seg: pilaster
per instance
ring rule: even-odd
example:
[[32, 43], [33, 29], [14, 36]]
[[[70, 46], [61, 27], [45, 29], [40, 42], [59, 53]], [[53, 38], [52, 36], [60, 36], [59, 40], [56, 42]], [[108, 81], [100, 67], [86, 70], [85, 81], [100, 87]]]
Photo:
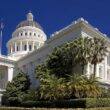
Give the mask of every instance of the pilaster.
[[8, 81], [11, 81], [13, 77], [13, 67], [8, 67]]

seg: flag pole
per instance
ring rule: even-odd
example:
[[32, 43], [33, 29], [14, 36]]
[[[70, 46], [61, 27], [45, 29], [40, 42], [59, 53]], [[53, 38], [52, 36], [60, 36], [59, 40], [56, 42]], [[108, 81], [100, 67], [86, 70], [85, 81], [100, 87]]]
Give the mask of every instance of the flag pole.
[[2, 41], [3, 31], [4, 25], [2, 20], [1, 18], [0, 30], [0, 55], [2, 55]]

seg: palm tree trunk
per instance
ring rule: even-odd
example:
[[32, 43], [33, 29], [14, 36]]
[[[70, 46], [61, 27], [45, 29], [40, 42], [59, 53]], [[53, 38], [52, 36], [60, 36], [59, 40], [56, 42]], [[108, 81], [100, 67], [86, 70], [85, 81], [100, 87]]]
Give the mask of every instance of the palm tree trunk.
[[93, 75], [95, 79], [96, 73], [96, 64], [94, 64], [94, 74]]
[[82, 65], [82, 76], [84, 73], [84, 65]]

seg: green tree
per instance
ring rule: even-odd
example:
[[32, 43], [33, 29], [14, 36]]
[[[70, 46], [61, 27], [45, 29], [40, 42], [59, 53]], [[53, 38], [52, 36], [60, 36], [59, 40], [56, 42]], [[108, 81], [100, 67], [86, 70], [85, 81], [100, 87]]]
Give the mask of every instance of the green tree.
[[107, 52], [107, 48], [105, 40], [102, 38], [94, 37], [93, 40], [92, 45], [90, 51], [91, 49], [90, 59], [91, 57], [90, 62], [90, 63], [94, 65], [94, 78], [96, 74], [96, 68], [98, 63], [101, 63], [104, 59], [104, 58], [106, 55], [108, 51]]
[[57, 75], [58, 76], [64, 76], [68, 74], [72, 74], [74, 71], [75, 66], [77, 65], [81, 65], [82, 69], [82, 74], [84, 74], [84, 69], [85, 65], [87, 65], [90, 55], [88, 54], [90, 54], [91, 40], [91, 39], [87, 37], [83, 38], [84, 37], [80, 37], [71, 42], [65, 44], [60, 47], [55, 48], [49, 56], [47, 60], [47, 65], [49, 69], [53, 71], [53, 73]]
[[83, 86], [84, 83], [82, 77], [76, 74], [72, 75], [70, 75], [67, 83], [68, 91], [70, 92], [68, 92], [71, 98], [72, 96], [74, 98], [75, 97], [79, 98], [83, 97], [84, 93], [83, 92], [84, 87]]
[[59, 78], [53, 74], [50, 74], [50, 72], [47, 68], [46, 70], [44, 65], [39, 65], [36, 69], [38, 76], [37, 74], [37, 78], [38, 78], [40, 82], [39, 91], [40, 95], [40, 99], [43, 99], [53, 101], [59, 100], [63, 99], [66, 95], [66, 91], [65, 93], [66, 87], [64, 78]]
[[84, 83], [83, 87], [85, 88], [84, 92], [84, 94], [85, 92], [84, 97], [100, 97], [101, 96], [103, 91], [102, 92], [102, 87], [99, 86], [99, 84], [98, 79], [100, 78], [95, 77], [92, 75], [88, 76], [84, 75], [83, 77]]
[[55, 74], [60, 77], [64, 77], [67, 75], [65, 74], [71, 73], [71, 66], [69, 62], [70, 62], [70, 58], [68, 58], [66, 49], [68, 48], [68, 45], [65, 45], [65, 49], [63, 46], [55, 48], [49, 56], [47, 60], [47, 67]]
[[97, 97], [101, 96], [102, 92], [102, 91], [101, 87], [100, 87], [98, 82], [96, 78], [95, 77], [95, 80], [93, 76], [87, 77], [89, 76], [83, 76], [85, 75], [81, 76], [80, 74], [80, 76], [76, 74], [77, 75], [74, 75], [70, 76], [69, 81], [68, 79], [67, 85], [69, 92], [70, 96], [73, 97], [81, 98], [90, 97]]
[[9, 105], [14, 105], [15, 106], [21, 103], [24, 99], [25, 95], [29, 89], [30, 87], [30, 79], [29, 78], [25, 73], [21, 72], [15, 77], [14, 77], [12, 81], [10, 82], [8, 82], [5, 93], [3, 94], [3, 98], [7, 99], [6, 100], [6, 103]]
[[[92, 43], [92, 39], [87, 37], [81, 37], [77, 38], [77, 39], [73, 41], [73, 43], [72, 50], [73, 48], [72, 52], [73, 50], [75, 54], [74, 55], [72, 58], [74, 57], [74, 60], [77, 65], [81, 65], [82, 69], [82, 74], [84, 74], [84, 68], [87, 64], [89, 62], [90, 56], [90, 50]], [[71, 48], [71, 45], [70, 46]], [[70, 50], [71, 52], [71, 49]]]

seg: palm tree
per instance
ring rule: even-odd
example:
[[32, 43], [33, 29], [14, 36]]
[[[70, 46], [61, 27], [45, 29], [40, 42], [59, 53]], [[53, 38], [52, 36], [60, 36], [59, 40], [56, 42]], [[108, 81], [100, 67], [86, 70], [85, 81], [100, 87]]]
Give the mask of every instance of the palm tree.
[[81, 75], [80, 77], [78, 74], [75, 74], [71, 76], [70, 75], [67, 83], [67, 85], [70, 97], [75, 97], [79, 98], [83, 97], [84, 93], [83, 94], [84, 89], [83, 85], [84, 83]]
[[50, 73], [46, 73], [44, 74], [43, 74], [41, 79], [39, 79], [40, 81], [40, 85], [39, 89], [41, 97], [40, 95], [41, 100], [42, 99], [53, 101], [59, 100], [63, 99], [66, 95], [66, 87], [65, 83], [66, 85], [64, 78], [58, 78], [53, 74], [50, 75]]
[[85, 97], [96, 97], [101, 96], [102, 92], [102, 89], [99, 85], [98, 78], [93, 76], [94, 75], [89, 75], [91, 76], [83, 76], [83, 80], [85, 81], [84, 85], [83, 85], [85, 89]]
[[90, 76], [89, 77], [84, 75], [80, 76], [77, 74], [75, 75], [70, 76], [70, 77], [67, 84], [68, 89], [69, 93], [69, 95], [75, 97], [79, 98], [92, 97], [97, 97], [101, 95], [102, 93], [101, 87], [100, 87], [98, 82], [96, 77], [95, 79], [92, 75]]
[[96, 74], [96, 68], [97, 64], [102, 62], [104, 59], [104, 58], [106, 55], [108, 51], [107, 50], [106, 43], [104, 39], [102, 38], [100, 38], [94, 37], [93, 40], [91, 48], [90, 49], [91, 51], [90, 58], [91, 56], [90, 63], [94, 65], [94, 78]]
[[91, 44], [91, 39], [87, 37], [81, 37], [77, 39], [74, 41], [73, 49], [74, 47], [75, 54], [75, 58], [76, 62], [75, 60], [76, 63], [81, 65], [82, 69], [82, 74], [84, 74], [84, 70], [85, 64], [86, 66], [88, 62], [90, 58], [89, 59], [90, 55], [89, 56], [90, 52]]

